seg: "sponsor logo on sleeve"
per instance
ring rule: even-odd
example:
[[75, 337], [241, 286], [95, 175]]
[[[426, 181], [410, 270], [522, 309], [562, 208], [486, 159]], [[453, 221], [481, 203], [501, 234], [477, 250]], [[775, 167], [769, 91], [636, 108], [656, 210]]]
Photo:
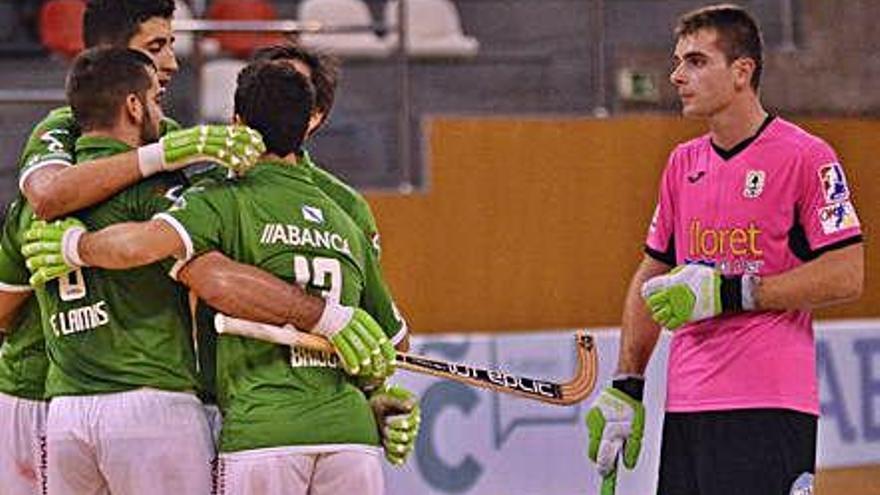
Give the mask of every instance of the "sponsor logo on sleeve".
[[314, 206], [304, 205], [302, 208], [302, 212], [303, 218], [307, 221], [314, 223], [324, 223], [324, 218], [323, 211], [319, 208]]
[[766, 175], [765, 171], [761, 170], [749, 170], [746, 175], [743, 192], [743, 196], [751, 199], [758, 198], [762, 193], [764, 188]]
[[820, 167], [818, 172], [826, 203], [831, 203], [843, 201], [849, 199], [849, 190], [842, 166], [838, 163], [830, 163]]
[[819, 207], [819, 217], [823, 231], [826, 235], [835, 233], [842, 230], [859, 226], [859, 221], [852, 204], [850, 200]]

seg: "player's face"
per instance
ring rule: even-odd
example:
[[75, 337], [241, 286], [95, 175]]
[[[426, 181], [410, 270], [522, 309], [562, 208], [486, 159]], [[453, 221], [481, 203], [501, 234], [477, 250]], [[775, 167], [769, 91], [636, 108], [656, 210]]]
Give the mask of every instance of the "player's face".
[[682, 104], [682, 114], [689, 117], [706, 118], [714, 116], [729, 106], [741, 87], [743, 73], [740, 59], [729, 64], [726, 57], [717, 45], [717, 32], [713, 29], [704, 29], [680, 38], [677, 43], [673, 57], [673, 69], [670, 75], [670, 80], [677, 90]]
[[151, 57], [158, 70], [158, 78], [161, 86], [165, 88], [179, 68], [173, 48], [174, 38], [170, 20], [160, 17], [153, 17], [139, 25], [139, 29], [129, 41], [128, 48], [139, 50]]
[[163, 117], [163, 112], [161, 108], [161, 100], [165, 90], [160, 86], [158, 76], [156, 72], [151, 70], [151, 86], [146, 92], [145, 99], [142, 103], [144, 108], [143, 112], [143, 116], [140, 127], [140, 135], [141, 143], [145, 144], [154, 142], [158, 140], [160, 136], [160, 124]]

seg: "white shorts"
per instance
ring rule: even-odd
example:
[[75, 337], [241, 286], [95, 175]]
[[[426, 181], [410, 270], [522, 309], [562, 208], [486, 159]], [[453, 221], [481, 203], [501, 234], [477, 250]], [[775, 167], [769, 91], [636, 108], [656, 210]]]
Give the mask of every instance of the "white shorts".
[[303, 447], [285, 447], [281, 448], [258, 449], [219, 455], [217, 495], [337, 495], [341, 494], [384, 495], [384, 486], [381, 451], [374, 449], [345, 450], [320, 453], [303, 453]]
[[178, 494], [209, 495], [212, 487], [211, 466], [214, 456], [213, 443], [202, 404], [194, 394], [146, 389], [101, 395], [56, 397], [50, 402], [47, 427], [49, 495], [87, 495], [116, 494], [135, 495]]
[[46, 480], [46, 467], [47, 457], [45, 432], [48, 403], [44, 401], [34, 401], [0, 393], [0, 444], [0, 493], [7, 495], [26, 495], [45, 494], [47, 489]]

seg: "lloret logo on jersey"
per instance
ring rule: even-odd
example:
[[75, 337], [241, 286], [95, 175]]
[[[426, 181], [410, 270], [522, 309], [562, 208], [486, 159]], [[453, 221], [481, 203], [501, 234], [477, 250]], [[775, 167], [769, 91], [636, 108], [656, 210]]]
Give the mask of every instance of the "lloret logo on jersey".
[[759, 245], [762, 231], [755, 222], [751, 221], [746, 226], [718, 226], [704, 225], [700, 218], [692, 218], [689, 228], [687, 262], [708, 264], [716, 267], [725, 274], [738, 273], [758, 273], [763, 263], [763, 250]]
[[743, 192], [743, 196], [750, 199], [758, 198], [762, 193], [764, 189], [766, 174], [764, 170], [749, 170], [746, 174]]

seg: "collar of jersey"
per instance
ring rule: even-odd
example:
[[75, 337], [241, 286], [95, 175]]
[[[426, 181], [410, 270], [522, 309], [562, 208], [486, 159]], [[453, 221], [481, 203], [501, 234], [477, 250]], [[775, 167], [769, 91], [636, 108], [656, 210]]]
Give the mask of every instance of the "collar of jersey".
[[116, 139], [100, 136], [82, 136], [76, 140], [75, 148], [78, 161], [82, 161], [82, 158], [87, 157], [93, 158], [101, 156], [108, 156], [132, 150], [132, 147]]
[[761, 125], [754, 134], [727, 150], [720, 147], [710, 140], [711, 145], [716, 154], [724, 160], [728, 161], [743, 151], [757, 139], [773, 121], [775, 119], [774, 115], [768, 113]]

